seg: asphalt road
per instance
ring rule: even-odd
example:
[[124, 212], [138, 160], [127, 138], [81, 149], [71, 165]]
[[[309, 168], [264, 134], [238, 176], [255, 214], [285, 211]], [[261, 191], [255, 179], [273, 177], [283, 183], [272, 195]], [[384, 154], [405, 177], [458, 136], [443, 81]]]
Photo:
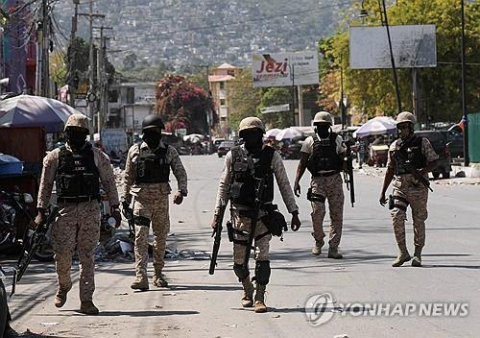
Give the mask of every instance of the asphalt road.
[[[212, 243], [210, 227], [219, 175], [224, 161], [214, 156], [181, 157], [189, 174], [189, 196], [181, 206], [171, 206], [171, 232], [168, 245], [181, 253], [178, 257], [167, 262], [165, 272], [171, 284], [171, 289], [152, 289], [148, 292], [134, 292], [129, 288], [134, 276], [133, 263], [99, 263], [97, 268], [95, 302], [102, 312], [98, 317], [79, 315], [78, 283], [74, 286], [63, 309], [56, 309], [52, 304], [56, 286], [54, 265], [34, 264], [17, 288], [17, 293], [11, 300], [15, 328], [21, 332], [28, 330], [57, 337], [271, 337], [477, 337], [480, 330], [480, 300], [479, 291], [480, 255], [478, 249], [480, 235], [479, 186], [436, 183], [429, 197], [429, 215], [423, 268], [402, 267], [394, 269], [389, 265], [397, 253], [388, 210], [377, 203], [382, 183], [381, 171], [370, 168], [365, 172], [356, 172], [357, 203], [353, 209], [346, 198], [344, 229], [340, 250], [346, 258], [338, 262], [327, 258], [325, 253], [316, 258], [309, 253], [313, 243], [309, 204], [304, 197], [298, 200], [302, 225], [298, 232], [288, 231], [282, 243], [275, 237], [271, 243], [272, 276], [267, 295], [268, 314], [255, 314], [252, 309], [243, 309], [240, 304], [241, 288], [232, 271], [231, 246], [224, 232], [218, 267], [214, 276], [207, 274]], [[410, 216], [407, 226], [409, 248], [413, 252], [413, 233]], [[297, 161], [285, 161], [286, 168], [293, 180]], [[457, 316], [445, 314], [445, 306], [461, 306]], [[303, 192], [308, 186], [308, 175], [302, 179]], [[78, 280], [78, 264], [73, 267], [74, 280]], [[275, 199], [285, 212], [278, 192]]]

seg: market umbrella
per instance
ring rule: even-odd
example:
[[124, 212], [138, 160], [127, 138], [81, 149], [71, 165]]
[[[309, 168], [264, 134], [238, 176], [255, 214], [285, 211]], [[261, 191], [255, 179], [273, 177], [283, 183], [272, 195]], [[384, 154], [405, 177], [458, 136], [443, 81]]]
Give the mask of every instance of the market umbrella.
[[183, 141], [186, 142], [195, 143], [199, 142], [205, 138], [204, 135], [198, 134], [188, 134], [190, 135], [186, 135], [183, 137]]
[[24, 95], [19, 95], [0, 101], [0, 127], [29, 127], [44, 126], [47, 133], [51, 133], [63, 131], [64, 124], [70, 115], [80, 112], [69, 106], [57, 100], [38, 96]]
[[287, 139], [290, 140], [296, 137], [299, 137], [303, 135], [302, 132], [301, 132], [294, 128], [291, 127], [289, 128], [284, 129], [276, 135], [275, 139], [278, 141], [287, 140]]
[[395, 120], [390, 117], [380, 116], [371, 119], [359, 128], [353, 135], [353, 137], [358, 137], [360, 138], [372, 135], [392, 134], [396, 133], [397, 128], [396, 127]]
[[282, 130], [278, 128], [275, 128], [271, 129], [265, 132], [267, 133], [265, 134], [267, 138], [275, 138]]

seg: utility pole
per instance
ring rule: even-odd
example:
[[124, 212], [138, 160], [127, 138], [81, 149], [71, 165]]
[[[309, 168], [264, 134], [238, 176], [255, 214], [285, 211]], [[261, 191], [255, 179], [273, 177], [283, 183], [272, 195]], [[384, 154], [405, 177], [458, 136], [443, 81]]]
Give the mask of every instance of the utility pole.
[[41, 9], [41, 20], [37, 28], [38, 32], [37, 39], [40, 51], [38, 53], [38, 59], [37, 66], [39, 70], [37, 74], [38, 75], [37, 82], [37, 94], [44, 97], [49, 97], [49, 58], [50, 36], [50, 28], [49, 7], [48, 0], [42, 0]]
[[344, 102], [344, 92], [343, 73], [343, 66], [340, 67], [341, 73], [341, 79], [340, 83], [341, 89], [339, 106], [341, 114], [342, 124], [342, 129], [343, 131], [346, 127], [346, 108]]
[[289, 63], [290, 73], [291, 80], [292, 84], [292, 102], [291, 106], [292, 116], [292, 126], [294, 126], [296, 125], [296, 121], [295, 114], [296, 104], [295, 81], [295, 67], [294, 65]]
[[397, 105], [398, 114], [402, 113], [402, 108], [400, 91], [399, 87], [396, 67], [391, 38], [386, 7], [385, 0], [382, 0], [383, 14], [383, 23], [386, 27], [387, 35], [389, 46], [391, 62], [393, 75], [393, 78], [396, 91]]
[[108, 104], [106, 98], [108, 92], [106, 88], [107, 82], [105, 78], [106, 76], [105, 63], [106, 65], [106, 39], [104, 35], [104, 29], [113, 29], [113, 27], [107, 27], [103, 26], [97, 27], [92, 27], [95, 29], [100, 29], [100, 39], [99, 47], [97, 50], [97, 94], [98, 104], [97, 127], [97, 131], [100, 135], [103, 124], [103, 119], [106, 114], [106, 109]]
[[461, 0], [461, 79], [462, 101], [462, 106], [463, 116], [462, 120], [464, 127], [463, 133], [464, 137], [464, 165], [468, 167], [470, 163], [469, 152], [468, 115], [466, 102], [465, 69], [465, 23], [464, 4], [464, 0]]
[[71, 107], [75, 107], [75, 100], [76, 86], [78, 85], [75, 80], [77, 76], [75, 60], [76, 58], [76, 52], [74, 46], [76, 35], [78, 20], [78, 5], [80, 4], [80, 0], [73, 0], [74, 6], [74, 16], [72, 17], [70, 46], [69, 53], [69, 99], [69, 103]]
[[89, 90], [87, 95], [88, 107], [88, 113], [89, 117], [93, 120], [94, 116], [94, 98], [93, 100], [94, 94], [94, 76], [93, 69], [94, 57], [93, 34], [93, 21], [97, 18], [105, 18], [105, 15], [99, 14], [93, 14], [93, 1], [89, 1], [89, 13], [79, 13], [80, 16], [85, 16], [89, 18]]

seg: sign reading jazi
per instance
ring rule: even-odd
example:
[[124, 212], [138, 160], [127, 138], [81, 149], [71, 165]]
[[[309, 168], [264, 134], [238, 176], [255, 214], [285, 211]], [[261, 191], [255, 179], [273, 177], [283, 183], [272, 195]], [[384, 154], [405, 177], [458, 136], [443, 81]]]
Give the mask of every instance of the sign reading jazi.
[[253, 87], [276, 87], [298, 85], [303, 85], [318, 84], [319, 80], [318, 59], [318, 55], [316, 51], [302, 51], [304, 52], [269, 54], [252, 54], [252, 61]]

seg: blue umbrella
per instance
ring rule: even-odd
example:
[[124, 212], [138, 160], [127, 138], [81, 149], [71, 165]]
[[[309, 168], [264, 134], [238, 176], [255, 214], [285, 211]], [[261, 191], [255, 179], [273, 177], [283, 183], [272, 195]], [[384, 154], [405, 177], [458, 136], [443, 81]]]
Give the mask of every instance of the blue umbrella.
[[59, 132], [63, 130], [64, 124], [70, 115], [80, 112], [69, 106], [57, 100], [38, 96], [22, 95], [17, 96], [0, 101], [0, 127], [36, 127], [40, 126], [44, 127], [47, 133]]

